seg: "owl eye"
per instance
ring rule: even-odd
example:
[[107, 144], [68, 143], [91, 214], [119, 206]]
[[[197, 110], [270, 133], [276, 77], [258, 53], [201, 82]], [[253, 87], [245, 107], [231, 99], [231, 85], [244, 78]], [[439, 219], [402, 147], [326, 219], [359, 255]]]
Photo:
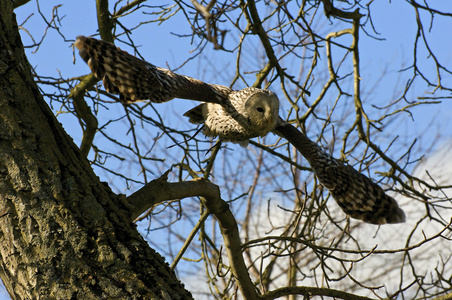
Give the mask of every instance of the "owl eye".
[[265, 111], [264, 110], [262, 107], [257, 107], [256, 110], [261, 113]]

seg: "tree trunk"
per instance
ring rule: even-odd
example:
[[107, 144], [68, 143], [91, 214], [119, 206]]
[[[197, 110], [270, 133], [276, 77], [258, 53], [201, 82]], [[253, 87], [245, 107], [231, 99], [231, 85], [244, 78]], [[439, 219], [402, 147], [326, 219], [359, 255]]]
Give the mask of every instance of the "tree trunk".
[[101, 299], [105, 298], [132, 299], [185, 299], [191, 297], [159, 254], [152, 250], [140, 235], [131, 221], [131, 213], [123, 196], [112, 193], [109, 187], [101, 182], [92, 170], [88, 162], [62, 128], [43, 99], [31, 76], [31, 68], [25, 56], [12, 7], [12, 1], [0, 0], [0, 256], [0, 276], [12, 299]]

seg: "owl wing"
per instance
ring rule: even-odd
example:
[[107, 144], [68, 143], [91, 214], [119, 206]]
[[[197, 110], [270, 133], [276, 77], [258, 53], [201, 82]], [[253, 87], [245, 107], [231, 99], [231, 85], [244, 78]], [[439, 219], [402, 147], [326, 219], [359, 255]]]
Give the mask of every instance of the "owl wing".
[[365, 175], [355, 170], [352, 166], [344, 164], [334, 158], [292, 125], [280, 121], [280, 125], [274, 130], [275, 133], [287, 139], [307, 160], [310, 164], [313, 171], [322, 185], [328, 189], [335, 200], [344, 212], [353, 218], [359, 219], [365, 222], [374, 224], [397, 223], [405, 222], [405, 213], [399, 207], [395, 199], [385, 194], [382, 188]]
[[83, 60], [87, 63], [93, 73], [99, 80], [103, 80], [104, 87], [109, 92], [115, 94], [119, 94], [121, 102], [128, 103], [143, 100], [149, 100], [156, 103], [166, 102], [174, 98], [187, 99], [215, 103], [221, 103], [226, 99], [232, 90], [225, 86], [206, 83], [190, 77], [177, 74], [167, 69], [157, 67], [132, 55], [110, 43], [100, 40], [83, 36], [78, 36], [74, 44]]
[[203, 103], [193, 108], [186, 112], [185, 112], [183, 116], [185, 116], [189, 118], [189, 122], [193, 124], [202, 124], [204, 123], [206, 118], [205, 113], [207, 104], [205, 103]]

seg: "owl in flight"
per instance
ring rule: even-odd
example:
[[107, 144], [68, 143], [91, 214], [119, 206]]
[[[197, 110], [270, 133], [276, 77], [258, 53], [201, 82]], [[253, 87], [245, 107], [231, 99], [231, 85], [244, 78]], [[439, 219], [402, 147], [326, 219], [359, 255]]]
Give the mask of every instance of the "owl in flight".
[[375, 224], [400, 223], [405, 221], [405, 215], [394, 199], [386, 195], [381, 187], [352, 167], [335, 159], [293, 126], [283, 121], [278, 115], [279, 101], [275, 94], [269, 91], [250, 87], [237, 91], [222, 85], [208, 84], [196, 79], [174, 73], [167, 69], [157, 67], [135, 57], [107, 42], [78, 35], [75, 45], [81, 56], [97, 78], [103, 80], [104, 86], [108, 92], [120, 95], [120, 102], [127, 103], [144, 100], [160, 103], [176, 98], [195, 100], [204, 102], [185, 113], [191, 123], [204, 124], [203, 132], [208, 136], [218, 136], [225, 141], [239, 142], [244, 147], [250, 138], [265, 135], [271, 131], [288, 140], [307, 160], [322, 185], [327, 188], [344, 212], [351, 217]]
[[296, 128], [293, 126], [280, 120], [278, 127], [273, 131], [280, 136], [285, 138], [304, 156], [311, 166], [311, 168], [322, 185], [327, 189], [344, 212], [351, 217], [361, 220], [365, 222], [379, 225], [389, 223], [401, 223], [405, 222], [405, 213], [399, 207], [395, 199], [385, 194], [384, 190], [365, 175], [358, 172], [351, 166], [338, 161]]
[[144, 100], [160, 103], [176, 98], [195, 100], [205, 102], [185, 113], [191, 123], [203, 124], [203, 133], [207, 136], [218, 136], [221, 140], [236, 142], [243, 146], [247, 145], [250, 138], [264, 136], [274, 129], [278, 120], [279, 100], [275, 94], [267, 90], [248, 87], [238, 91], [233, 90], [223, 85], [209, 84], [193, 78], [177, 74], [167, 69], [157, 67], [123, 51], [112, 44], [104, 41], [79, 35], [74, 44], [83, 60], [87, 63], [94, 75], [103, 82], [105, 89], [110, 93], [119, 94], [121, 103], [129, 103]]

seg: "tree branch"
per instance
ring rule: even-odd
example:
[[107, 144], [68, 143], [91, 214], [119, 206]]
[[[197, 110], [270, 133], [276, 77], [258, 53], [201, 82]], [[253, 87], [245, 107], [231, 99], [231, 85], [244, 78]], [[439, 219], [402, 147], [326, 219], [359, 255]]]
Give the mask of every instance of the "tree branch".
[[[247, 0], [246, 5], [243, 3], [241, 3], [243, 11], [246, 11], [247, 6], [251, 18], [252, 24], [250, 24], [253, 32], [255, 32], [259, 37], [269, 60], [269, 62], [264, 69], [261, 74], [258, 74], [257, 82], [262, 83], [262, 75], [267, 73], [274, 67], [275, 67], [282, 82], [284, 77], [286, 77], [291, 80], [294, 78], [288, 77], [279, 63], [269, 39], [267, 33], [262, 25], [262, 21], [259, 16], [254, 0]], [[310, 95], [310, 92], [300, 87], [306, 95]]]
[[322, 0], [324, 7], [324, 11], [326, 16], [328, 17], [332, 16], [345, 19], [358, 19], [364, 16], [365, 15], [360, 14], [358, 9], [352, 12], [348, 12], [338, 9], [334, 7], [330, 0]]
[[217, 220], [223, 236], [229, 259], [231, 270], [245, 299], [258, 299], [258, 295], [255, 286], [251, 280], [242, 255], [241, 245], [237, 223], [226, 202], [221, 199], [219, 187], [206, 180], [201, 179], [190, 181], [170, 183], [167, 182], [168, 171], [157, 179], [152, 181], [126, 199], [133, 208], [132, 219], [133, 220], [150, 207], [164, 201], [190, 197], [201, 196], [201, 201], [211, 214], [213, 214]]
[[270, 300], [290, 295], [302, 295], [309, 299], [314, 296], [325, 296], [332, 297], [349, 300], [374, 300], [374, 298], [369, 298], [364, 296], [360, 296], [341, 291], [323, 287], [322, 288], [314, 287], [305, 287], [297, 286], [295, 287], [286, 287], [277, 289], [272, 291], [265, 294], [260, 298], [263, 300]]
[[108, 8], [108, 0], [97, 0], [96, 2], [97, 16], [99, 28], [99, 32], [102, 39], [108, 42], [113, 42], [114, 40], [113, 33], [112, 35], [113, 22], [110, 16]]
[[97, 119], [84, 99], [85, 91], [92, 88], [94, 84], [98, 81], [93, 74], [91, 74], [84, 77], [80, 83], [72, 89], [68, 97], [69, 98], [73, 99], [74, 108], [77, 114], [85, 123], [85, 127], [83, 130], [83, 134], [82, 141], [80, 146], [80, 150], [84, 156], [88, 156], [90, 150], [93, 143], [94, 137], [98, 127], [98, 123]]

